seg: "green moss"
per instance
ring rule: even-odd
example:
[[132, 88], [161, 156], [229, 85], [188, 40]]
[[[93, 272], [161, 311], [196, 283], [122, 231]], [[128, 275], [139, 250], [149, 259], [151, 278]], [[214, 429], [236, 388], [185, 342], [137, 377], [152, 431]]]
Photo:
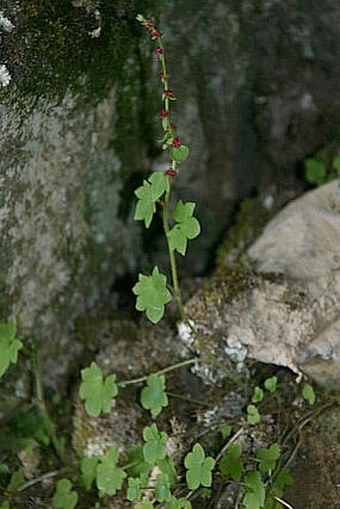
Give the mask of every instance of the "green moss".
[[223, 302], [230, 304], [236, 298], [245, 291], [258, 285], [258, 277], [255, 272], [253, 272], [251, 268], [241, 263], [231, 266], [222, 266], [218, 268], [212, 279], [211, 283], [209, 283], [209, 292], [205, 293], [204, 299], [209, 298], [207, 293], [209, 293], [210, 298], [214, 298], [218, 299], [221, 294], [223, 295]]
[[[19, 94], [36, 98], [47, 97], [63, 98], [68, 90], [75, 95], [81, 93], [86, 101], [97, 101], [103, 97], [124, 72], [124, 65], [135, 51], [142, 33], [135, 21], [135, 17], [139, 10], [148, 11], [153, 8], [154, 1], [104, 0], [97, 2], [91, 8], [91, 2], [76, 3], [69, 0], [61, 0], [57, 2], [53, 0], [21, 0], [19, 10], [11, 17], [15, 24], [15, 30], [5, 38], [5, 57], [13, 77], [19, 89]], [[100, 26], [100, 36], [94, 37], [90, 34]]]

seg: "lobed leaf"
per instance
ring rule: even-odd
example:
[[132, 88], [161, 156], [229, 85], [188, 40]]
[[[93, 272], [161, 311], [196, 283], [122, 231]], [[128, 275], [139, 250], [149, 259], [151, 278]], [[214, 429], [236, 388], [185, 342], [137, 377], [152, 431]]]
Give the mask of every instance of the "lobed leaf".
[[244, 478], [246, 493], [243, 499], [243, 504], [246, 509], [259, 509], [264, 506], [265, 498], [265, 490], [264, 485], [259, 472], [257, 471], [251, 471], [246, 474]]
[[97, 473], [96, 471], [99, 460], [99, 458], [94, 456], [95, 457], [83, 457], [81, 461], [80, 470], [81, 468], [81, 476], [80, 480], [81, 484], [85, 489], [86, 491], [90, 491], [93, 483], [95, 481]]
[[254, 403], [258, 403], [262, 401], [264, 396], [264, 392], [260, 387], [256, 386], [254, 389], [254, 390], [251, 401]]
[[222, 423], [219, 428], [219, 432], [221, 433], [223, 439], [226, 440], [231, 434], [232, 430], [232, 426], [226, 423]]
[[180, 199], [172, 215], [177, 224], [169, 231], [169, 237], [171, 249], [178, 252], [184, 256], [186, 252], [187, 245], [187, 241], [196, 238], [201, 232], [200, 224], [196, 218], [192, 217], [194, 212], [195, 204], [190, 202], [184, 203]]
[[143, 454], [145, 461], [153, 465], [159, 460], [164, 459], [166, 455], [165, 445], [167, 440], [168, 436], [165, 432], [158, 432], [157, 426], [155, 423], [150, 426], [145, 427], [143, 431], [143, 436], [145, 443], [143, 447]]
[[130, 501], [139, 501], [141, 497], [141, 488], [142, 484], [140, 479], [138, 478], [129, 478], [128, 480], [127, 499]]
[[93, 417], [97, 417], [101, 412], [108, 413], [110, 412], [112, 404], [112, 400], [118, 393], [118, 388], [115, 381], [116, 375], [109, 375], [104, 381], [103, 378], [102, 371], [95, 362], [92, 362], [90, 367], [86, 368], [81, 371], [82, 382], [80, 386], [79, 393], [80, 398], [85, 400], [85, 408], [88, 414]]
[[122, 488], [123, 481], [127, 475], [123, 469], [117, 466], [118, 459], [119, 455], [119, 451], [113, 446], [106, 454], [100, 461], [101, 461], [97, 468], [96, 483], [99, 491], [100, 490], [105, 494], [113, 496]]
[[231, 476], [233, 480], [238, 482], [241, 480], [242, 474], [244, 470], [243, 464], [241, 458], [242, 449], [241, 445], [237, 444], [230, 444], [226, 452], [222, 457], [219, 463], [219, 469], [222, 474], [226, 476]]
[[186, 477], [187, 485], [190, 490], [195, 490], [201, 485], [206, 487], [210, 487], [212, 483], [212, 470], [215, 465], [215, 460], [211, 457], [206, 458], [204, 450], [200, 444], [196, 443], [193, 447], [192, 452], [188, 453], [185, 458], [184, 463], [187, 470]]
[[163, 473], [165, 473], [168, 475], [170, 482], [171, 485], [175, 484], [177, 480], [177, 475], [173, 459], [167, 456], [163, 459], [161, 459], [157, 461], [157, 465]]
[[151, 374], [147, 379], [147, 387], [144, 387], [141, 394], [141, 403], [144, 409], [150, 410], [153, 417], [155, 417], [160, 414], [163, 408], [164, 407], [168, 406], [168, 399], [165, 390], [165, 376], [163, 375]]
[[272, 471], [276, 467], [276, 462], [279, 458], [281, 453], [281, 449], [279, 443], [274, 443], [268, 448], [262, 448], [258, 449], [256, 453], [256, 457], [260, 462], [260, 467], [259, 465], [260, 472], [265, 473]]
[[278, 380], [276, 376], [272, 376], [274, 377], [267, 378], [264, 383], [264, 387], [272, 394], [275, 393], [275, 392], [277, 388], [277, 382]]
[[134, 286], [132, 290], [135, 295], [137, 295], [136, 308], [139, 311], [146, 311], [146, 317], [153, 323], [155, 324], [163, 318], [165, 305], [172, 300], [172, 296], [166, 285], [166, 276], [160, 273], [157, 266], [155, 266], [151, 275], [147, 276], [139, 274], [139, 281]]
[[260, 422], [261, 418], [260, 414], [256, 406], [251, 404], [247, 406], [247, 420], [249, 424], [254, 425], [258, 424]]
[[184, 145], [180, 145], [180, 146], [171, 148], [169, 153], [172, 160], [179, 164], [183, 163], [188, 157], [189, 153], [189, 151], [188, 147]]
[[77, 505], [78, 499], [78, 493], [71, 491], [72, 485], [68, 479], [65, 478], [58, 481], [56, 491], [53, 496], [52, 501], [52, 505], [53, 509], [73, 509]]
[[157, 475], [156, 479], [155, 492], [155, 499], [159, 502], [168, 502], [171, 498], [171, 494], [170, 487], [171, 485], [169, 477], [166, 473], [162, 473], [162, 474]]
[[135, 211], [134, 219], [144, 221], [146, 229], [147, 227], [148, 229], [152, 221], [153, 215], [156, 211], [156, 207], [155, 203], [163, 194], [166, 190], [168, 185], [168, 177], [162, 172], [154, 172], [148, 179], [143, 181], [143, 185], [135, 190], [135, 194], [138, 199]]
[[127, 457], [127, 464], [131, 464], [131, 466], [127, 468], [127, 473], [128, 471], [129, 476], [136, 477], [140, 477], [144, 475], [148, 476], [153, 466], [146, 462], [143, 455], [143, 447], [140, 443], [128, 450]]
[[272, 496], [275, 496], [282, 497], [286, 486], [291, 486], [294, 482], [294, 481], [290, 474], [288, 469], [284, 469], [280, 475], [276, 478], [270, 490]]

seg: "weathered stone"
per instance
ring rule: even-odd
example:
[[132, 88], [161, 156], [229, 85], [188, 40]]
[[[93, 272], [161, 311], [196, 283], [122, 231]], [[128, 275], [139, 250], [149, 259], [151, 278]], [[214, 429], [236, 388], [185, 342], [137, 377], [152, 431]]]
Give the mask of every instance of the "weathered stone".
[[[54, 357], [56, 347], [66, 339], [75, 318], [108, 293], [117, 277], [135, 268], [137, 258], [141, 255], [141, 228], [132, 220], [131, 199], [128, 209], [123, 211], [121, 195], [124, 191], [125, 179], [134, 171], [140, 170], [146, 162], [146, 148], [137, 120], [140, 109], [139, 92], [140, 68], [143, 59], [138, 62], [137, 37], [133, 38], [124, 16], [135, 17], [131, 6], [116, 1], [114, 8], [107, 1], [97, 9], [93, 2], [70, 2], [69, 6], [22, 1], [10, 3], [5, 13], [14, 22], [14, 29], [4, 37], [6, 64], [13, 78], [6, 88], [0, 87], [1, 128], [0, 133], [1, 158], [0, 179], [1, 276], [0, 320], [16, 315], [21, 334], [33, 334], [47, 345], [47, 356]], [[100, 38], [93, 36], [92, 31], [104, 24], [106, 28]], [[126, 143], [114, 142], [119, 130]]]
[[[132, 225], [133, 190], [152, 169], [160, 169], [165, 164], [160, 147], [155, 141], [160, 136], [159, 113], [159, 81], [155, 75], [156, 58], [147, 36], [135, 21], [136, 9], [160, 19], [171, 76], [171, 85], [178, 99], [174, 117], [184, 142], [190, 145], [191, 155], [174, 187], [174, 193], [184, 199], [195, 199], [204, 234], [192, 246], [184, 262], [191, 273], [205, 270], [213, 245], [228, 222], [235, 203], [265, 182], [271, 182], [273, 161], [277, 172], [285, 171], [285, 181], [295, 182], [295, 165], [326, 141], [338, 123], [340, 107], [339, 39], [337, 35], [339, 6], [328, 0], [325, 5], [321, 22], [319, 2], [306, 6], [297, 0], [256, 2], [227, 0], [215, 2], [178, 0], [155, 2], [73, 0], [67, 3], [4, 0], [2, 8], [15, 26], [10, 33], [2, 33], [3, 59], [12, 77], [10, 84], [0, 90], [2, 123], [0, 137], [2, 191], [0, 201], [2, 227], [0, 319], [20, 313], [23, 325], [44, 337], [60, 337], [76, 315], [108, 292], [117, 275], [132, 271], [141, 253], [140, 225]], [[148, 262], [165, 262], [164, 245], [160, 230], [154, 225], [146, 240]]]
[[[340, 243], [340, 195], [336, 181], [308, 193], [288, 206], [271, 221], [260, 237], [247, 252], [256, 271], [231, 269], [227, 272], [220, 269], [207, 284], [187, 305], [187, 312], [197, 326], [206, 336], [212, 350], [219, 358], [232, 357], [241, 367], [246, 356], [265, 362], [286, 366], [297, 373], [306, 372], [322, 384], [332, 389], [339, 388], [340, 378], [340, 342], [339, 337], [340, 274], [339, 267]], [[190, 342], [194, 341], [181, 323], [180, 334]]]

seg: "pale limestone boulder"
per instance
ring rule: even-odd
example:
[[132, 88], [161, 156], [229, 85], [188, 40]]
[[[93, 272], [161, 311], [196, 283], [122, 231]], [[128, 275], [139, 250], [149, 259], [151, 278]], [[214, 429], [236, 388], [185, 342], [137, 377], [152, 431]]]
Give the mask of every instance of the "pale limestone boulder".
[[[201, 332], [205, 334], [212, 350], [223, 362], [232, 357], [240, 370], [246, 357], [288, 367], [299, 374], [306, 373], [323, 385], [333, 388], [340, 388], [340, 195], [338, 183], [334, 181], [305, 195], [291, 203], [270, 222], [260, 237], [248, 250], [251, 268], [220, 269], [203, 288], [187, 303], [187, 311]], [[180, 336], [189, 343], [193, 343], [193, 339], [181, 323]]]

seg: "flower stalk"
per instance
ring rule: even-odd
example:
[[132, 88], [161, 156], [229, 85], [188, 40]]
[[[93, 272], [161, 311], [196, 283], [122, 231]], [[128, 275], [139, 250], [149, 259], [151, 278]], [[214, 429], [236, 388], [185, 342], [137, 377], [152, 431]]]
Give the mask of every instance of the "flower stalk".
[[[211, 351], [203, 337], [194, 326], [186, 313], [181, 294], [179, 282], [175, 250], [184, 256], [186, 249], [187, 239], [194, 239], [200, 232], [199, 224], [195, 218], [191, 217], [195, 204], [179, 202], [172, 216], [179, 223], [171, 229], [169, 219], [169, 208], [173, 178], [178, 174], [177, 165], [182, 163], [187, 158], [189, 151], [187, 147], [183, 145], [179, 137], [175, 135], [175, 126], [171, 121], [170, 101], [175, 99], [172, 91], [169, 87], [169, 76], [166, 63], [165, 53], [161, 38], [163, 33], [156, 29], [152, 20], [138, 14], [137, 19], [148, 31], [152, 39], [157, 45], [155, 52], [161, 65], [160, 79], [163, 86], [162, 101], [162, 107], [160, 115], [163, 130], [162, 149], [168, 151], [171, 159], [171, 166], [165, 173], [167, 180], [164, 186], [164, 200], [158, 200], [162, 208], [162, 221], [167, 244], [171, 271], [173, 292], [181, 319], [188, 326], [196, 340], [201, 351], [206, 355], [210, 362], [223, 372], [233, 383], [244, 388], [242, 381], [219, 360]], [[151, 300], [147, 302], [140, 297], [140, 302], [137, 298], [137, 309], [142, 310], [147, 309], [148, 305], [157, 306], [157, 295], [153, 300], [148, 294]], [[134, 219], [145, 221], [147, 228], [151, 222], [142, 211], [142, 204], [138, 210]], [[139, 188], [136, 192], [137, 197], [145, 201], [144, 193], [151, 183], [150, 179], [143, 188]], [[140, 278], [140, 282], [136, 284], [133, 290], [136, 296], [143, 292], [142, 284], [144, 280]], [[181, 220], [185, 225], [185, 229], [181, 230]], [[156, 290], [156, 281], [151, 283]], [[152, 202], [153, 207], [151, 217], [155, 209]], [[169, 301], [164, 299], [164, 303]]]

